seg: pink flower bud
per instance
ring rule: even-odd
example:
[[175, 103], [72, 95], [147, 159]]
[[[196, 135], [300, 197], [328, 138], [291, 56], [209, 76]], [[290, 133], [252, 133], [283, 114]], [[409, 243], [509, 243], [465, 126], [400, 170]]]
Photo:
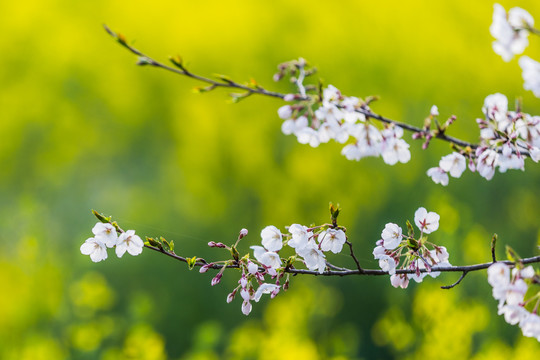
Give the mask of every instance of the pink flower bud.
[[228, 294], [226, 302], [228, 303], [232, 302], [236, 294], [236, 288], [234, 291], [229, 294]]
[[215, 247], [216, 245], [217, 244], [213, 241], [209, 241], [211, 242], [208, 242], [208, 246], [211, 247]]
[[220, 281], [222, 277], [222, 273], [218, 273], [211, 281], [211, 286], [213, 286], [217, 285]]
[[248, 235], [248, 230], [244, 228], [242, 230], [241, 228], [239, 235], [239, 239], [241, 239]]
[[[275, 298], [279, 292], [280, 291], [280, 287], [278, 287], [280, 286], [276, 287], [274, 291], [272, 291], [271, 295], [271, 299]], [[278, 281], [276, 284], [279, 285]]]
[[283, 99], [285, 101], [293, 101], [295, 99], [295, 95], [293, 94], [286, 94]]
[[239, 283], [244, 290], [246, 288], [248, 283], [247, 280], [246, 276], [243, 274], [239, 281]]
[[212, 264], [208, 264], [201, 266], [201, 267], [199, 271], [200, 273], [204, 273], [208, 271], [211, 265]]

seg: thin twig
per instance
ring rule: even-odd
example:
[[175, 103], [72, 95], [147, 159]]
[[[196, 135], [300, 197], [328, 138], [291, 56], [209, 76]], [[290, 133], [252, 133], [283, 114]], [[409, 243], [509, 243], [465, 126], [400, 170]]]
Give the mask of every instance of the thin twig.
[[355, 261], [358, 271], [363, 272], [364, 270], [361, 266], [357, 258], [354, 253], [352, 244], [351, 242], [347, 240], [346, 243], [349, 246], [350, 250], [350, 254], [354, 261]]
[[441, 286], [441, 289], [450, 289], [458, 285], [465, 277], [468, 273], [468, 271], [463, 271], [463, 272], [460, 278], [454, 283], [450, 285], [445, 286]]

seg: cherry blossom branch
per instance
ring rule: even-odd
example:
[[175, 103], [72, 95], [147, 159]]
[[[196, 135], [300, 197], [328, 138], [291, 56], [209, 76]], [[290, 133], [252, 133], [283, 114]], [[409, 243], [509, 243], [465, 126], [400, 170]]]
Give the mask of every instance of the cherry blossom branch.
[[212, 90], [217, 87], [237, 89], [246, 91], [249, 95], [253, 94], [257, 94], [266, 96], [275, 97], [283, 99], [285, 94], [269, 91], [255, 84], [248, 86], [240, 84], [224, 76], [220, 76], [221, 81], [219, 81], [195, 74], [187, 70], [179, 57], [169, 59], [177, 68], [166, 65], [158, 61], [143, 53], [127, 43], [127, 42], [123, 35], [114, 32], [106, 25], [103, 26], [109, 35], [116, 39], [118, 43], [131, 52], [139, 57], [138, 65], [148, 65], [163, 69], [177, 74], [186, 76], [208, 84], [211, 86], [206, 91]]
[[[216, 80], [193, 73], [187, 69], [179, 57], [175, 58], [171, 57], [170, 60], [176, 67], [172, 67], [162, 63], [145, 54], [131, 45], [128, 44], [126, 38], [121, 34], [113, 32], [107, 25], [104, 25], [105, 30], [120, 44], [129, 51], [139, 57], [137, 65], [148, 65], [166, 70], [176, 74], [186, 76], [210, 85], [208, 88], [198, 89], [204, 92], [212, 90], [219, 87], [242, 90], [247, 92], [240, 96], [232, 93], [233, 99], [238, 100], [254, 94], [278, 98], [284, 100], [289, 94], [285, 94], [268, 90], [253, 82], [248, 85], [244, 85], [232, 80], [227, 77], [222, 75], [218, 75], [221, 81]], [[374, 119], [387, 124], [393, 124], [413, 133], [426, 135], [429, 131], [427, 129], [418, 127], [399, 121], [390, 119], [374, 112], [366, 107], [353, 110], [369, 118]], [[434, 133], [433, 137], [465, 148], [477, 149], [479, 145], [456, 138], [445, 134], [444, 129], [438, 128]], [[310, 96], [306, 94], [304, 86], [302, 82], [305, 76], [304, 68], [300, 66], [300, 74], [298, 78], [295, 82], [299, 90], [300, 94], [294, 95], [294, 100], [303, 101], [307, 101], [312, 100]], [[522, 155], [528, 155], [528, 152], [523, 150]]]
[[[354, 269], [340, 268], [344, 270], [328, 270], [321, 273], [317, 271], [302, 269], [289, 268], [285, 270], [286, 273], [295, 274], [321, 276], [344, 276], [357, 275], [380, 276], [389, 275], [388, 271], [377, 269]], [[478, 271], [486, 269], [494, 263], [492, 261], [487, 263], [483, 263], [461, 266], [439, 267], [435, 266], [430, 269], [420, 269], [419, 273], [440, 272], [462, 272], [465, 274], [469, 272]], [[210, 269], [214, 269], [219, 270], [223, 268], [239, 268], [239, 264], [232, 264], [228, 265], [209, 263], [205, 260], [201, 258], [197, 258], [198, 261], [193, 265], [196, 267], [206, 266]], [[188, 263], [188, 259], [171, 252], [149, 245], [144, 245], [144, 247], [163, 254], [182, 262]], [[520, 264], [527, 264], [540, 263], [540, 255], [519, 260]], [[403, 269], [396, 270], [396, 274], [413, 274], [416, 270]], [[510, 266], [515, 266], [516, 262], [507, 260], [500, 262]], [[454, 284], [449, 287], [441, 287], [445, 289], [453, 287], [460, 283], [465, 276], [463, 274], [460, 279]]]
[[[328, 270], [321, 272], [310, 270], [298, 269], [291, 267], [284, 270], [287, 273], [295, 275], [300, 274], [304, 275], [325, 276], [342, 276], [359, 275], [378, 276], [389, 275], [388, 271], [377, 269], [363, 269], [360, 265], [354, 253], [351, 242], [347, 240], [346, 243], [349, 247], [351, 256], [359, 269], [338, 268], [341, 270]], [[448, 287], [441, 288], [450, 288], [460, 283], [467, 273], [486, 269], [493, 264], [493, 262], [476, 264], [461, 266], [435, 266], [429, 269], [409, 270], [411, 269], [400, 269], [396, 270], [396, 274], [412, 274], [419, 270], [420, 273], [439, 272], [463, 272], [461, 278], [454, 284]], [[195, 267], [200, 267], [204, 266], [210, 269], [219, 270], [223, 268], [239, 268], [238, 263], [224, 264], [210, 263], [202, 258], [197, 258], [193, 265]], [[176, 254], [174, 251], [168, 251], [163, 247], [154, 246], [145, 244], [144, 247], [185, 263], [189, 263], [190, 259]], [[94, 211], [94, 215], [101, 221], [111, 225], [121, 234], [126, 232], [115, 222]], [[519, 260], [519, 264], [524, 264], [540, 263], [540, 255]], [[508, 260], [499, 262], [511, 266], [515, 266], [516, 262]]]

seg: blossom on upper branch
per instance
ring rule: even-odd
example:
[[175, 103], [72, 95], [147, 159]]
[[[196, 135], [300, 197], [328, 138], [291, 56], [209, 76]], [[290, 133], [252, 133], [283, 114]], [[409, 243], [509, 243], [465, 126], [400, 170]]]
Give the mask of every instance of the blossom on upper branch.
[[85, 243], [80, 246], [81, 253], [85, 255], [90, 255], [92, 261], [96, 262], [104, 260], [107, 258], [107, 248], [115, 247], [116, 254], [120, 258], [126, 251], [133, 255], [141, 254], [144, 244], [140, 237], [136, 235], [134, 230], [129, 230], [118, 236], [116, 227], [109, 223], [98, 222], [93, 228], [94, 237], [87, 239]]
[[118, 238], [117, 232], [113, 225], [106, 223], [99, 222], [93, 227], [92, 231], [96, 237], [102, 242], [109, 248], [113, 247], [117, 244]]
[[536, 97], [540, 97], [540, 63], [532, 59], [527, 56], [522, 56], [519, 60], [519, 64], [522, 70], [522, 75], [524, 82], [524, 88], [527, 90], [531, 90]]
[[514, 55], [522, 53], [528, 45], [528, 40], [529, 30], [534, 24], [534, 20], [530, 14], [522, 8], [516, 7], [509, 10], [508, 15], [502, 5], [496, 4], [494, 6], [493, 21], [490, 27], [491, 35], [497, 40], [493, 42], [493, 48], [494, 52], [501, 56], [504, 61], [510, 61]]
[[119, 236], [117, 245], [116, 246], [116, 253], [119, 258], [123, 256], [126, 251], [130, 254], [134, 256], [138, 255], [141, 253], [144, 246], [144, 243], [140, 237], [136, 235], [134, 230], [128, 230]]
[[509, 111], [508, 106], [508, 100], [504, 94], [496, 93], [486, 97], [482, 109], [484, 119], [476, 119], [480, 129], [481, 144], [475, 148], [471, 146], [454, 146], [458, 150], [441, 158], [439, 166], [428, 170], [427, 175], [431, 177], [434, 182], [444, 185], [448, 185], [448, 175], [459, 178], [465, 170], [468, 162], [469, 168], [472, 172], [476, 172], [487, 180], [492, 180], [497, 168], [502, 173], [510, 169], [524, 170], [525, 160], [528, 156], [537, 163], [540, 159], [540, 117], [531, 115], [520, 111]]
[[293, 106], [286, 105], [278, 109], [278, 116], [283, 119], [282, 132], [287, 135], [292, 134], [296, 136], [299, 143], [315, 147], [332, 140], [344, 145], [351, 137], [354, 141], [346, 145], [342, 150], [342, 154], [349, 160], [359, 160], [364, 157], [371, 156], [382, 156], [386, 164], [393, 165], [399, 162], [404, 163], [408, 162], [411, 156], [408, 144], [402, 139], [403, 133], [402, 129], [389, 123], [382, 129], [377, 128], [369, 118], [363, 113], [370, 111], [368, 105], [358, 98], [345, 96], [332, 84], [322, 90], [322, 100], [318, 97], [308, 100], [301, 100]]
[[107, 249], [105, 244], [98, 238], [93, 238], [89, 238], [81, 245], [80, 250], [83, 255], [90, 255], [91, 260], [94, 262], [98, 262], [107, 259]]

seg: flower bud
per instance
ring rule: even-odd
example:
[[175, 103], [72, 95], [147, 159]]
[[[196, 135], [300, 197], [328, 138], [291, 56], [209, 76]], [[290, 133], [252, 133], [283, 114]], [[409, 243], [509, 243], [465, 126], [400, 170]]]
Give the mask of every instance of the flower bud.
[[239, 236], [238, 238], [239, 240], [243, 238], [248, 235], [248, 230], [244, 228], [240, 230]]
[[228, 303], [232, 302], [236, 294], [236, 290], [236, 289], [232, 291], [234, 292], [229, 293], [227, 297], [227, 303]]
[[254, 263], [248, 260], [247, 269], [248, 269], [248, 273], [255, 275], [258, 271], [258, 266]]
[[295, 99], [295, 95], [293, 94], [286, 94], [283, 99], [285, 101], [293, 101]]
[[213, 286], [217, 285], [220, 281], [222, 277], [222, 273], [218, 273], [211, 281], [211, 286]]
[[212, 264], [208, 264], [201, 266], [201, 267], [199, 271], [201, 273], [206, 273], [208, 271]]

